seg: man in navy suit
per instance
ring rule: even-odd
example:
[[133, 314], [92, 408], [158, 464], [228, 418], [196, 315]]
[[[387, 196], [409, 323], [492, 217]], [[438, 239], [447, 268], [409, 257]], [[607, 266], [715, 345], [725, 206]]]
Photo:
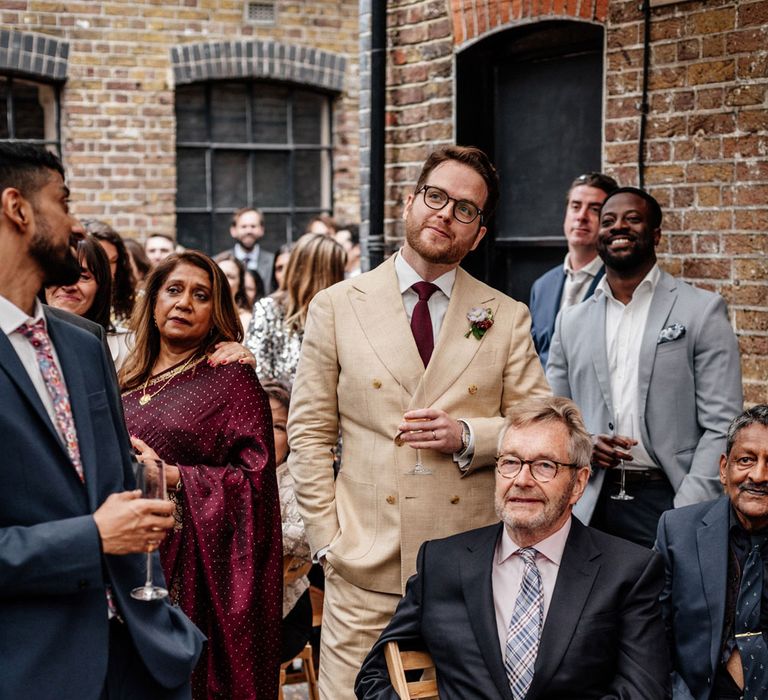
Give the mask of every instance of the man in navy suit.
[[389, 680], [384, 658], [385, 643], [396, 640], [402, 648], [427, 649], [435, 663], [440, 697], [480, 700], [559, 700], [566, 698], [628, 698], [648, 700], [666, 698], [669, 679], [669, 660], [658, 598], [664, 582], [660, 558], [654, 552], [582, 525], [570, 513], [587, 485], [592, 444], [576, 405], [563, 397], [545, 397], [516, 403], [502, 433], [496, 471], [495, 506], [502, 523], [426, 543], [419, 550], [417, 569], [392, 619], [363, 664], [355, 685], [359, 700], [394, 700], [397, 696]]
[[[35, 295], [44, 284], [71, 284], [81, 272], [70, 245], [84, 230], [68, 212], [68, 191], [60, 161], [47, 151], [23, 144], [1, 144], [0, 149], [0, 441], [4, 449], [0, 464], [0, 700], [45, 700], [180, 699], [189, 697], [189, 678], [200, 653], [204, 637], [179, 610], [165, 601], [141, 602], [130, 598], [130, 590], [144, 582], [144, 551], [156, 549], [166, 529], [173, 525], [173, 504], [143, 499], [135, 489], [130, 448], [112, 382], [114, 373], [102, 344], [94, 335], [44, 310]], [[155, 555], [156, 577], [162, 579]]]
[[720, 457], [720, 480], [727, 494], [716, 500], [665, 512], [659, 523], [656, 547], [666, 563], [666, 583], [662, 597], [662, 608], [671, 641], [674, 670], [673, 698], [688, 700], [724, 700], [768, 697], [768, 588], [766, 575], [768, 524], [768, 405], [762, 404], [746, 410], [733, 421], [728, 429], [725, 454]]
[[579, 176], [571, 184], [566, 197], [566, 212], [563, 226], [568, 248], [564, 263], [551, 269], [536, 280], [531, 289], [530, 306], [534, 344], [544, 367], [547, 363], [549, 348], [554, 331], [556, 316], [560, 309], [577, 303], [591, 296], [604, 273], [604, 266], [597, 253], [596, 242], [599, 225], [600, 208], [607, 195], [619, 187], [614, 179], [601, 173], [590, 172]]

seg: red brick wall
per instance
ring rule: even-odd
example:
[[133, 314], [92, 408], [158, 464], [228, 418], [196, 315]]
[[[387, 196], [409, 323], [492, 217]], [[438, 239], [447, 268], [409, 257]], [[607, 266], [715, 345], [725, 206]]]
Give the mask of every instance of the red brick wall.
[[0, 27], [50, 35], [70, 42], [68, 79], [62, 94], [62, 148], [73, 196], [73, 210], [78, 216], [105, 218], [123, 235], [141, 236], [151, 231], [175, 235], [175, 186], [176, 180], [174, 98], [170, 56], [170, 47], [187, 43], [255, 38], [317, 48], [346, 55], [349, 69], [344, 92], [334, 103], [334, 176], [335, 208], [339, 218], [353, 221], [359, 218], [357, 149], [358, 145], [357, 102], [358, 87], [357, 0], [313, 0], [310, 4], [281, 0], [276, 3], [278, 23], [274, 26], [247, 25], [243, 19], [243, 0], [185, 0], [179, 3], [142, 0], [105, 2], [16, 0], [0, 3]]

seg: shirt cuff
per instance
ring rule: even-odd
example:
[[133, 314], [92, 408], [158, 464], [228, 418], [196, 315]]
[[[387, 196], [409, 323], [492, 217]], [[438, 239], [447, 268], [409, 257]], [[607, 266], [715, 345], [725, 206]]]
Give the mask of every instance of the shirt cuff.
[[469, 439], [467, 447], [457, 452], [453, 453], [453, 459], [462, 472], [466, 472], [474, 456], [474, 451], [475, 445], [474, 434], [471, 425], [466, 421], [462, 419], [457, 419], [467, 428], [469, 435]]
[[320, 548], [316, 553], [312, 560], [314, 564], [321, 563], [321, 559], [325, 557], [328, 551], [329, 551], [330, 545]]

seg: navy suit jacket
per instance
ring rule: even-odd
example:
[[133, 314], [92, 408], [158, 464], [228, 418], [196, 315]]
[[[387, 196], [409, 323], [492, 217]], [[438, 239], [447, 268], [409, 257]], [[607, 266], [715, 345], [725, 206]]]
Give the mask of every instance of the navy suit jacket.
[[[530, 309], [532, 321], [532, 326], [531, 330], [535, 347], [544, 367], [546, 367], [550, 346], [555, 326], [555, 321], [558, 314], [566, 276], [562, 264], [546, 272], [533, 283], [530, 296]], [[602, 265], [588, 289], [585, 299], [592, 296], [606, 269]]]
[[[46, 312], [49, 330], [69, 392], [86, 482], [81, 482], [63, 444], [10, 341], [0, 332], [0, 439], [3, 451], [0, 460], [0, 700], [36, 699], [87, 700], [99, 698], [107, 671], [109, 627], [105, 591], [108, 581], [136, 649], [151, 677], [175, 699], [185, 688], [201, 650], [204, 637], [180, 610], [163, 601], [147, 603], [131, 599], [130, 590], [144, 581], [144, 555], [103, 556], [93, 513], [110, 494], [135, 487], [126, 429], [110, 383], [113, 371], [102, 345], [93, 335]], [[155, 697], [134, 678], [125, 679], [126, 697]], [[163, 580], [155, 554], [155, 576]]]
[[674, 698], [704, 700], [710, 699], [712, 681], [719, 662], [725, 613], [729, 548], [729, 499], [725, 495], [719, 499], [664, 512], [658, 526], [656, 548], [663, 557], [666, 570], [666, 581], [661, 600], [663, 612], [672, 649]]
[[[594, 698], [665, 699], [669, 676], [669, 662], [658, 598], [663, 582], [661, 559], [651, 551], [587, 527], [573, 518], [536, 658], [534, 676], [526, 700], [583, 700]], [[512, 700], [497, 630], [492, 587], [493, 557], [502, 526], [498, 524], [423, 544], [418, 554], [418, 573], [409, 580], [405, 594], [392, 619], [366, 659], [357, 678], [355, 690], [359, 700], [397, 700], [389, 680], [383, 653], [386, 642], [395, 640], [404, 648], [426, 649], [435, 660], [440, 700]]]

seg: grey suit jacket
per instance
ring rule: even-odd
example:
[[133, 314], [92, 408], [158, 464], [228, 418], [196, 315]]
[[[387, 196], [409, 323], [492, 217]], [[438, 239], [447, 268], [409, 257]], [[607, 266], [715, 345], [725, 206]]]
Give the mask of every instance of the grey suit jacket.
[[[724, 300], [719, 295], [693, 287], [662, 271], [651, 304], [641, 344], [639, 378], [639, 408], [642, 442], [652, 459], [663, 468], [675, 492], [675, 508], [717, 497], [721, 492], [718, 476], [719, 455], [724, 451], [727, 425], [742, 409], [743, 402], [738, 344], [730, 324]], [[609, 423], [615, 413], [611, 400], [610, 378], [605, 339], [606, 298], [602, 293], [566, 310], [558, 316], [547, 367], [547, 377], [554, 394], [571, 398], [581, 407], [588, 430], [593, 433], [610, 433]], [[591, 518], [605, 475], [600, 468], [592, 476], [584, 495], [573, 511], [587, 524]], [[660, 342], [662, 331], [678, 324], [677, 338]]]

